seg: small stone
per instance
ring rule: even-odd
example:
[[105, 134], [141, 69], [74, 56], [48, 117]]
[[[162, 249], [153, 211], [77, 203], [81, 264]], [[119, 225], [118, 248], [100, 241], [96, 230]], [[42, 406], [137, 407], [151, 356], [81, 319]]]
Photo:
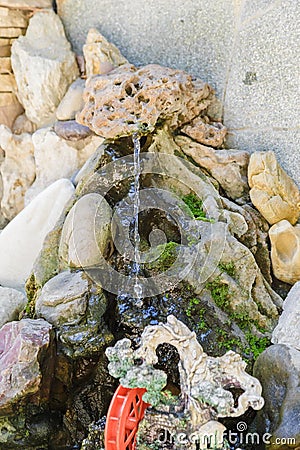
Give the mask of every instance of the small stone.
[[87, 81], [86, 88], [84, 95], [85, 105], [81, 113], [77, 114], [76, 119], [79, 123], [90, 127], [95, 133], [108, 139], [130, 135], [137, 131], [152, 132], [158, 120], [166, 120], [172, 130], [192, 120], [208, 107], [213, 97], [213, 92], [209, 85], [198, 79], [194, 79], [184, 71], [167, 68], [154, 64], [139, 68], [128, 64], [124, 64], [105, 75], [94, 76]]
[[85, 86], [85, 80], [79, 78], [73, 82], [68, 89], [65, 95], [61, 101], [56, 111], [56, 115], [57, 119], [62, 121], [67, 120], [71, 120], [75, 119], [75, 115], [82, 110], [84, 104], [83, 97], [83, 93]]
[[248, 152], [237, 150], [217, 150], [192, 141], [190, 138], [182, 136], [178, 136], [175, 141], [186, 155], [190, 156], [199, 166], [205, 168], [212, 177], [216, 179], [229, 197], [233, 199], [239, 199], [248, 195], [247, 171], [249, 156]]
[[227, 129], [222, 123], [218, 122], [214, 122], [210, 123], [205, 121], [204, 118], [196, 117], [191, 123], [184, 126], [181, 131], [186, 134], [193, 139], [202, 144], [213, 147], [220, 147], [224, 142], [227, 133]]
[[300, 225], [292, 226], [288, 220], [282, 220], [271, 227], [269, 231], [269, 235], [271, 243], [271, 258], [273, 271], [276, 278], [287, 283], [292, 284], [300, 280]]
[[31, 18], [25, 37], [21, 36], [12, 46], [12, 65], [18, 88], [18, 96], [25, 109], [27, 117], [33, 122], [41, 127], [54, 122], [56, 109], [66, 92], [68, 87], [79, 74], [75, 56], [71, 50], [71, 47], [65, 36], [63, 26], [58, 16], [51, 10], [47, 10], [42, 12], [38, 12]]
[[21, 114], [21, 115], [17, 117], [12, 127], [12, 132], [15, 134], [19, 135], [25, 133], [33, 134], [36, 130], [36, 125], [27, 118], [26, 114]]
[[82, 272], [73, 273], [67, 272], [62, 272], [47, 282], [43, 287], [41, 292], [36, 301], [36, 315], [43, 318], [56, 327], [63, 325], [71, 325], [78, 324], [82, 319], [85, 314], [87, 308], [88, 292], [89, 287], [87, 279]]
[[84, 268], [91, 268], [103, 264], [103, 260], [107, 255], [111, 248], [111, 224], [112, 214], [110, 206], [101, 194], [91, 193], [80, 198], [71, 209], [65, 221], [62, 233], [59, 251], [59, 255], [62, 261], [69, 267]]
[[71, 178], [76, 171], [81, 168], [84, 163], [97, 148], [102, 143], [103, 139], [97, 136], [93, 135], [78, 141], [68, 141], [61, 138], [50, 128], [43, 128], [36, 131], [32, 136], [32, 140], [34, 147], [34, 153], [36, 168], [36, 178], [33, 184], [27, 191], [25, 197], [25, 204], [27, 204], [48, 186], [57, 180], [63, 178]]
[[74, 187], [69, 180], [63, 179], [54, 183], [42, 192], [8, 224], [0, 234], [0, 254], [6, 256], [0, 260], [0, 284], [4, 286], [24, 289], [24, 283], [30, 274], [35, 261], [43, 245], [44, 240], [49, 231], [53, 228], [60, 216], [66, 204], [70, 199], [74, 191]]
[[107, 41], [104, 36], [95, 29], [93, 28], [89, 30], [87, 37], [86, 43], [83, 47], [83, 52], [85, 60], [86, 66], [86, 76], [88, 77], [101, 74], [105, 74], [109, 72], [114, 68], [121, 65], [128, 63], [128, 61], [124, 58], [120, 52], [117, 47]]
[[300, 213], [300, 193], [298, 188], [294, 182], [281, 167], [278, 163], [274, 152], [270, 151], [268, 152], [256, 152], [251, 155], [248, 170], [248, 180], [250, 187], [250, 197], [253, 204], [270, 224], [274, 224], [285, 219], [289, 221], [293, 224], [297, 223]]
[[55, 133], [63, 139], [73, 141], [77, 141], [83, 139], [84, 139], [92, 134], [92, 132], [89, 128], [85, 126], [80, 124], [74, 120], [67, 120], [65, 121], [59, 121], [55, 122], [54, 127], [54, 129]]
[[[6, 323], [0, 330], [0, 410], [2, 414], [12, 412], [16, 404], [22, 402], [29, 397], [36, 403], [47, 400], [49, 395], [49, 390], [51, 377], [51, 373], [43, 374], [42, 362], [48, 359], [50, 355], [51, 345], [51, 325], [45, 321], [40, 319], [39, 320], [23, 319], [24, 320]], [[50, 370], [50, 364], [47, 369]]]
[[274, 330], [272, 336], [272, 342], [275, 344], [284, 344], [292, 347], [300, 351], [300, 329], [299, 325], [300, 317], [300, 282], [297, 282], [292, 288], [289, 293], [283, 304], [283, 312], [280, 317], [278, 324]]
[[23, 293], [17, 290], [11, 288], [1, 287], [0, 285], [0, 328], [6, 323], [11, 321], [18, 320], [19, 313], [26, 307], [27, 299]]
[[34, 150], [31, 135], [27, 134], [15, 135], [4, 125], [0, 125], [0, 138], [1, 146], [5, 152], [5, 158], [0, 167], [0, 171], [3, 185], [3, 193], [1, 203], [1, 209], [4, 216], [11, 221], [24, 207], [24, 197], [27, 190], [31, 185], [35, 178], [35, 169]]

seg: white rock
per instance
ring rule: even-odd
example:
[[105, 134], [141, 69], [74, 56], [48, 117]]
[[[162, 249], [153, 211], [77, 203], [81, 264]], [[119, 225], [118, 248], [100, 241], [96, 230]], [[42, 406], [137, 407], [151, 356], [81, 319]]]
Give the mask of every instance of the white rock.
[[85, 88], [85, 80], [79, 78], [72, 83], [59, 105], [56, 112], [56, 116], [58, 120], [70, 120], [74, 119], [77, 112], [81, 111], [84, 105], [83, 98], [83, 92]]
[[67, 141], [58, 136], [51, 128], [43, 128], [36, 131], [32, 136], [32, 140], [34, 147], [34, 152], [36, 168], [36, 179], [30, 188], [26, 193], [25, 198], [25, 206], [42, 191], [53, 182], [62, 178], [70, 178], [86, 161], [96, 150], [103, 141], [100, 137], [93, 135], [78, 141]]
[[300, 286], [300, 282], [297, 282], [292, 288], [289, 293], [283, 305], [283, 312], [279, 319], [278, 324], [274, 330], [272, 336], [272, 343], [277, 344], [284, 344], [292, 347], [300, 351]]
[[80, 198], [71, 209], [65, 221], [62, 232], [59, 250], [59, 256], [64, 263], [70, 267], [80, 267], [87, 268], [99, 265], [103, 262], [103, 258], [107, 255], [111, 246], [111, 228], [112, 212], [110, 207], [106, 200], [100, 195], [95, 193], [91, 193]]
[[18, 96], [20, 101], [24, 107], [28, 118], [40, 127], [52, 123], [55, 119], [55, 111], [71, 82], [78, 77], [79, 73], [76, 61], [70, 45], [65, 36], [63, 26], [58, 16], [51, 10], [36, 13], [31, 19], [25, 36], [21, 36], [13, 43], [11, 61], [18, 88]]
[[17, 290], [10, 288], [4, 287], [0, 287], [0, 328], [6, 323], [11, 321], [18, 320], [19, 313], [23, 310], [27, 303], [27, 299], [23, 293]]
[[27, 190], [33, 182], [35, 178], [35, 171], [34, 150], [31, 135], [26, 133], [19, 135], [14, 135], [5, 125], [0, 125], [0, 144], [5, 153], [5, 157], [4, 161], [0, 167], [0, 171], [3, 185], [3, 194], [1, 202], [1, 209], [4, 216], [10, 220], [24, 208], [24, 197]]
[[45, 238], [49, 231], [53, 228], [60, 216], [66, 204], [70, 199], [74, 191], [74, 187], [69, 180], [63, 179], [54, 183], [39, 195], [4, 228], [0, 236], [0, 284], [4, 286], [23, 289], [25, 281], [29, 276], [35, 260], [41, 249]]

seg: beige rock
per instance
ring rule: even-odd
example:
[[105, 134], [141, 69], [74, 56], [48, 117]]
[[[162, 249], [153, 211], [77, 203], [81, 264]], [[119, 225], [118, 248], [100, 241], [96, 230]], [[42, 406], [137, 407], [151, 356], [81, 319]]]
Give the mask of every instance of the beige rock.
[[3, 57], [10, 57], [11, 55], [11, 45], [4, 45], [6, 46], [1, 46], [0, 49], [0, 55], [1, 59]]
[[52, 6], [52, 0], [0, 0], [0, 6], [6, 6], [10, 8], [24, 9], [28, 9], [45, 8], [51, 8]]
[[57, 15], [51, 10], [36, 13], [31, 20], [25, 36], [18, 39], [12, 46], [12, 65], [18, 88], [18, 96], [25, 109], [27, 117], [40, 127], [54, 122], [56, 108], [65, 94], [68, 87], [74, 79], [76, 79], [79, 73], [75, 57], [71, 49], [70, 43], [66, 39], [62, 23]]
[[215, 122], [209, 123], [208, 119], [206, 120], [203, 118], [197, 117], [189, 124], [184, 126], [181, 131], [186, 134], [193, 139], [200, 143], [213, 147], [220, 147], [224, 142], [225, 137], [227, 132], [227, 128], [223, 124], [219, 122]]
[[292, 284], [300, 280], [300, 225], [292, 226], [287, 220], [283, 220], [272, 226], [269, 231], [269, 235], [271, 242], [271, 258], [274, 275], [280, 280]]
[[11, 93], [0, 93], [0, 123], [7, 126], [11, 128], [17, 116], [21, 114], [24, 111], [22, 106], [19, 102], [15, 94]]
[[111, 243], [111, 222], [112, 214], [110, 206], [104, 198], [100, 195], [95, 193], [91, 193], [80, 198], [72, 208], [65, 220], [61, 237], [59, 251], [59, 255], [62, 261], [69, 267], [88, 268], [99, 266], [108, 253]]
[[108, 42], [104, 36], [95, 29], [91, 28], [88, 33], [86, 43], [83, 47], [83, 52], [86, 64], [86, 72], [87, 78], [94, 75], [105, 74], [109, 72], [114, 68], [121, 65], [128, 63], [128, 61], [123, 56], [118, 49], [113, 44]]
[[9, 57], [1, 57], [0, 62], [0, 73], [12, 73], [11, 61]]
[[218, 181], [228, 196], [233, 199], [238, 199], [248, 194], [247, 171], [249, 156], [248, 152], [237, 150], [217, 150], [192, 141], [190, 138], [182, 136], [178, 136], [175, 141], [186, 155], [190, 156], [199, 166], [205, 168], [210, 174], [214, 178]]
[[81, 111], [84, 105], [83, 96], [85, 85], [85, 80], [79, 78], [71, 84], [68, 90], [59, 105], [56, 112], [56, 116], [58, 120], [70, 120], [75, 119], [76, 113]]
[[212, 97], [212, 89], [205, 83], [198, 79], [194, 80], [190, 75], [183, 71], [163, 67], [153, 64], [138, 69], [131, 65], [125, 64], [105, 75], [95, 76], [88, 81], [86, 90], [84, 94], [85, 106], [81, 113], [77, 115], [77, 121], [82, 124], [88, 126], [96, 133], [106, 138], [112, 138], [129, 135], [137, 131], [152, 131], [158, 120], [167, 120], [172, 130], [177, 128], [185, 123], [189, 122], [208, 106]]
[[28, 24], [28, 13], [18, 10], [14, 10], [10, 8], [2, 7], [0, 5], [0, 27], [15, 27], [26, 28]]
[[267, 152], [256, 152], [251, 155], [248, 170], [248, 181], [251, 189], [250, 194], [251, 200], [254, 205], [271, 225], [285, 219], [288, 220], [293, 224], [297, 223], [300, 213], [300, 193], [298, 188], [294, 182], [281, 167], [277, 161], [274, 152], [271, 151]]
[[62, 178], [70, 178], [86, 161], [95, 151], [99, 145], [103, 142], [103, 138], [93, 135], [79, 141], [67, 141], [61, 138], [50, 128], [43, 128], [36, 131], [32, 136], [32, 140], [34, 148], [34, 153], [36, 168], [36, 179], [25, 195], [25, 203], [26, 205], [38, 194], [55, 181]]
[[283, 312], [279, 319], [278, 324], [274, 330], [272, 336], [272, 343], [277, 344], [284, 344], [294, 348], [300, 351], [300, 329], [299, 325], [300, 311], [300, 282], [297, 282], [292, 288], [289, 293], [283, 304]]
[[36, 259], [43, 246], [44, 239], [53, 228], [60, 217], [67, 203], [74, 193], [74, 188], [72, 184], [69, 180], [63, 179], [54, 183], [42, 192], [7, 225], [0, 234], [0, 254], [6, 257], [0, 259], [0, 285], [7, 287], [12, 287], [18, 289], [24, 289], [24, 285], [26, 280], [30, 274]]
[[0, 140], [1, 146], [5, 152], [5, 157], [4, 161], [0, 167], [0, 172], [2, 177], [3, 187], [3, 196], [1, 202], [1, 209], [4, 216], [10, 220], [24, 208], [24, 196], [26, 191], [33, 182], [35, 178], [35, 171], [34, 150], [32, 140], [30, 134], [23, 134], [19, 136], [15, 135], [5, 126], [1, 124], [0, 129]]
[[25, 34], [26, 30], [26, 28], [18, 28], [14, 27], [6, 28], [1, 28], [0, 26], [0, 36], [4, 38], [16, 38], [20, 36], [21, 35]]
[[0, 74], [0, 92], [16, 92], [16, 84], [15, 77], [11, 74]]
[[26, 114], [20, 114], [16, 119], [13, 124], [12, 128], [12, 132], [15, 134], [19, 135], [23, 133], [28, 133], [33, 134], [36, 130], [36, 125], [31, 122], [27, 117]]

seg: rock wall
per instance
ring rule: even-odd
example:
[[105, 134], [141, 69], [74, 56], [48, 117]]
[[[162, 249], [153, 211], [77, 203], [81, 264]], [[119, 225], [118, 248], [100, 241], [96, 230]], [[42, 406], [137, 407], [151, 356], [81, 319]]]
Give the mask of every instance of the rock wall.
[[298, 31], [300, 27], [300, 3], [293, 0], [276, 1], [272, 0], [217, 0], [210, 2], [203, 0], [178, 0], [174, 3], [168, 0], [95, 0], [57, 0], [58, 11], [75, 51], [80, 53], [90, 27], [95, 27], [108, 39], [118, 46], [126, 58], [132, 63], [138, 65], [154, 63], [185, 70], [206, 81], [216, 89], [221, 102], [220, 115], [229, 130], [227, 142], [229, 148], [252, 151], [274, 150], [279, 161], [296, 182], [300, 185], [300, 176], [297, 168], [300, 158], [295, 149], [300, 141], [299, 118], [299, 104], [297, 97], [299, 75], [296, 62], [299, 58]]

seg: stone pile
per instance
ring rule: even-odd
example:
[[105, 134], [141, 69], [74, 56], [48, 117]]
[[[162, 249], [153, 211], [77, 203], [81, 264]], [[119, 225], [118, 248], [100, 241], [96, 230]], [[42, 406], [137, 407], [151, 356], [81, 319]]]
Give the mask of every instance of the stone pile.
[[[0, 107], [6, 102], [0, 113], [0, 151], [0, 252], [0, 336], [0, 423], [0, 448], [36, 450], [50, 443], [56, 449], [74, 448], [86, 436], [89, 425], [106, 413], [115, 384], [108, 375], [104, 349], [116, 339], [129, 336], [138, 339], [146, 325], [162, 323], [170, 313], [189, 324], [205, 350], [217, 357], [229, 346], [252, 362], [267, 345], [272, 332], [274, 345], [261, 355], [256, 371], [267, 392], [266, 407], [269, 417], [261, 421], [264, 433], [268, 419], [275, 431], [278, 420], [268, 389], [273, 377], [265, 378], [264, 367], [276, 360], [276, 384], [285, 371], [289, 380], [288, 407], [283, 409], [282, 430], [289, 419], [294, 420], [298, 412], [292, 401], [299, 374], [298, 289], [296, 285], [282, 308], [282, 299], [272, 288], [271, 264], [268, 246], [268, 233], [272, 244], [271, 258], [275, 277], [292, 284], [300, 279], [300, 233], [299, 229], [300, 195], [298, 188], [279, 165], [272, 152], [250, 154], [243, 150], [226, 148], [226, 129], [216, 116], [209, 113], [217, 98], [209, 85], [183, 71], [152, 64], [144, 67], [135, 67], [94, 28], [89, 31], [82, 57], [76, 57], [65, 35], [61, 21], [51, 8], [51, 0], [0, 0]], [[180, 274], [194, 260], [194, 265], [181, 283], [167, 284], [168, 295], [160, 290], [164, 278], [154, 278], [163, 266], [147, 264], [142, 268], [158, 292], [144, 297], [144, 304], [139, 308], [114, 277], [117, 271], [126, 286], [130, 269], [126, 244], [131, 249], [130, 232], [133, 212], [126, 203], [132, 192], [132, 135], [135, 131], [143, 135], [140, 141], [146, 176], [140, 176], [141, 188], [147, 202], [153, 189], [160, 191], [151, 207], [141, 212], [140, 229], [141, 245], [152, 245], [152, 230], [165, 232], [168, 243], [165, 259], [181, 252]], [[183, 199], [196, 193], [199, 201], [192, 205], [199, 217], [194, 217]], [[185, 234], [183, 240], [172, 213], [183, 203], [179, 223]], [[279, 366], [280, 348], [284, 348], [285, 364]], [[176, 385], [176, 373], [170, 361], [169, 373]], [[12, 384], [8, 370], [16, 376]], [[123, 234], [123, 226], [128, 228], [128, 236]], [[287, 369], [290, 357], [293, 370]], [[13, 109], [5, 109], [10, 101]]]

